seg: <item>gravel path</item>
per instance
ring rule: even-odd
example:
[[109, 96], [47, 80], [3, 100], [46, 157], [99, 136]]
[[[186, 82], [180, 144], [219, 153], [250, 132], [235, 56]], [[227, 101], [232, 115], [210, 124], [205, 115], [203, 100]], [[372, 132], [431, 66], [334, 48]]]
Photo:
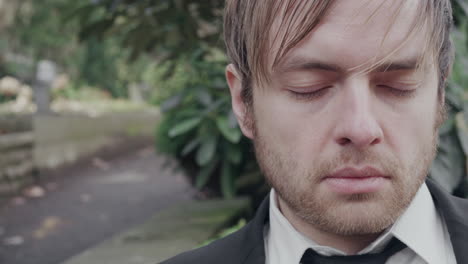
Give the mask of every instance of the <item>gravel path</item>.
[[[174, 169], [176, 166], [166, 158], [155, 154], [150, 146], [129, 151], [124, 154], [106, 158], [95, 157], [74, 166], [49, 173], [39, 188], [30, 189], [29, 192], [12, 199], [0, 207], [0, 264], [58, 264], [92, 246], [130, 227], [143, 222], [158, 211], [182, 201], [192, 199], [195, 193], [181, 172]], [[30, 196], [41, 196], [34, 199]]]

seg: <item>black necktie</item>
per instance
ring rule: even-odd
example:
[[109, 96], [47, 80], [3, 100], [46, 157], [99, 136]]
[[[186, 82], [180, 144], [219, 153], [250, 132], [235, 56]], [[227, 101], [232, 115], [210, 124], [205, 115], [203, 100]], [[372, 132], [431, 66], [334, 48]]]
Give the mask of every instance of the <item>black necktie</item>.
[[300, 262], [302, 264], [384, 264], [391, 256], [405, 248], [407, 246], [401, 242], [397, 239], [393, 238], [383, 251], [379, 253], [371, 254], [354, 255], [346, 256], [324, 256], [319, 254], [310, 248], [306, 250]]

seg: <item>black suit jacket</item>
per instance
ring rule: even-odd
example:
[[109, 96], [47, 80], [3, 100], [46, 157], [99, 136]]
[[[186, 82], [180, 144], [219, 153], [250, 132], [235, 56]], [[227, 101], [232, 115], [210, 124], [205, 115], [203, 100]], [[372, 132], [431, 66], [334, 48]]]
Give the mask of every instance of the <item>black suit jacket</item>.
[[[162, 263], [163, 264], [180, 264], [184, 263], [203, 264], [261, 264], [265, 263], [265, 257], [263, 233], [264, 225], [268, 221], [269, 213], [269, 199], [265, 199], [258, 209], [254, 219], [238, 231], [222, 239], [216, 241], [204, 247], [181, 254]], [[440, 186], [429, 180], [426, 183], [434, 200], [437, 210], [441, 213], [445, 220], [451, 240], [456, 259], [458, 264], [468, 264], [468, 200], [455, 197], [442, 190]]]

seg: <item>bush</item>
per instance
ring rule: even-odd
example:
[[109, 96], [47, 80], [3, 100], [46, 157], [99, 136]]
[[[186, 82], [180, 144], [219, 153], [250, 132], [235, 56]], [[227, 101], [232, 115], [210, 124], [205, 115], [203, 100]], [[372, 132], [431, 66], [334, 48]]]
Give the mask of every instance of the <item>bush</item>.
[[200, 56], [196, 55], [190, 59], [182, 63], [186, 69], [184, 86], [172, 96], [163, 101], [161, 108], [164, 112], [163, 119], [159, 125], [156, 136], [156, 142], [158, 150], [171, 154], [179, 158], [185, 168], [196, 174], [194, 181], [196, 187], [200, 189], [212, 182], [225, 198], [233, 197], [236, 193], [236, 179], [250, 171], [258, 171], [250, 141], [243, 137], [231, 108], [229, 91], [224, 78], [224, 68], [226, 64], [226, 60], [202, 60]]
[[468, 116], [467, 98], [468, 79], [466, 70], [468, 65], [468, 34], [466, 22], [461, 22], [459, 17], [458, 27], [452, 35], [456, 49], [455, 61], [446, 92], [446, 103], [448, 107], [448, 118], [439, 131], [439, 143], [437, 155], [431, 169], [430, 176], [433, 178], [447, 190], [454, 193], [459, 196], [468, 197], [468, 182], [466, 166], [467, 162], [466, 157], [468, 153], [468, 128], [467, 124]]

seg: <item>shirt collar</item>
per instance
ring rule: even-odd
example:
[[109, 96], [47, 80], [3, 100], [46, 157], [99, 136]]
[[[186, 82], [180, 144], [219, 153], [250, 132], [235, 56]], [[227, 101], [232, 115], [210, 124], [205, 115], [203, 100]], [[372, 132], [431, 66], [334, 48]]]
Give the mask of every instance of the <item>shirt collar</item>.
[[393, 226], [392, 231], [393, 235], [405, 244], [428, 263], [446, 263], [448, 251], [446, 243], [450, 243], [450, 239], [446, 238], [446, 228], [442, 218], [437, 211], [432, 198], [425, 182], [419, 190], [413, 200], [405, 211]]
[[[425, 182], [420, 188], [412, 201], [408, 207], [398, 220], [372, 243], [357, 254], [373, 253], [378, 252], [384, 248], [391, 239], [394, 236], [404, 243], [419, 256], [429, 263], [444, 263], [446, 256], [445, 250], [439, 250], [445, 248], [444, 223], [437, 212]], [[345, 253], [334, 248], [319, 245], [296, 230], [278, 209], [275, 192], [273, 188], [270, 193], [270, 207], [269, 211], [270, 219], [270, 227], [268, 233], [267, 249], [268, 255], [278, 263], [299, 263], [303, 254], [308, 248], [312, 248], [319, 253], [325, 255], [346, 255]]]

